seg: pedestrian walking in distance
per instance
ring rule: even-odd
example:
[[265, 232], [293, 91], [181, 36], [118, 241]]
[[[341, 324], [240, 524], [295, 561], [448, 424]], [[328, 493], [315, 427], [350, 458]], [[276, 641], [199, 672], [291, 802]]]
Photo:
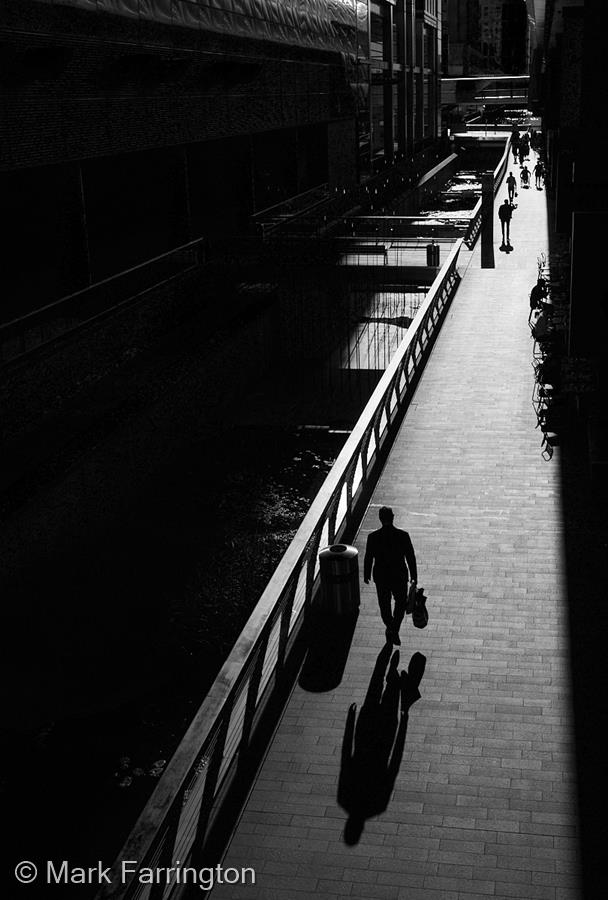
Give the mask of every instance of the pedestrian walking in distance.
[[[381, 617], [384, 624], [387, 641], [399, 646], [399, 629], [405, 615], [408, 590], [408, 577], [417, 585], [417, 566], [414, 550], [409, 534], [405, 531], [394, 526], [394, 514], [390, 507], [382, 507], [379, 511], [381, 528], [368, 534], [364, 559], [364, 582], [368, 585], [372, 576], [376, 587]], [[394, 613], [391, 605], [394, 598]]]
[[542, 189], [542, 182], [544, 175], [544, 167], [543, 163], [540, 159], [535, 166], [534, 169], [536, 188], [538, 189]]
[[513, 203], [517, 185], [516, 179], [511, 170], [507, 179], [508, 198], [510, 203]]
[[515, 126], [512, 135], [512, 147], [513, 159], [516, 164], [518, 155], [519, 150], [520, 136], [519, 128], [518, 130]]
[[510, 223], [512, 216], [512, 206], [508, 199], [505, 199], [503, 203], [499, 206], [498, 215], [501, 223], [502, 235], [502, 247], [510, 246]]

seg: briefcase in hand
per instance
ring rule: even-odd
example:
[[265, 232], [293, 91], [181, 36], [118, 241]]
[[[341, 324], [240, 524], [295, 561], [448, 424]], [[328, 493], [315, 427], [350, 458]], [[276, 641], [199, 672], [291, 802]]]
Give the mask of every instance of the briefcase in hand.
[[427, 608], [426, 607], [426, 597], [423, 588], [417, 588], [415, 592], [415, 598], [412, 616], [412, 620], [415, 627], [420, 628], [424, 628], [427, 626], [429, 617]]

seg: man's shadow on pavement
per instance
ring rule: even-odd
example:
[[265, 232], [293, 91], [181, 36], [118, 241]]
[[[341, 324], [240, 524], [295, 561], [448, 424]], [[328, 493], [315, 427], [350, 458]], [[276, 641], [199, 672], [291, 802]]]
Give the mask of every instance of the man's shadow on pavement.
[[405, 743], [409, 708], [420, 698], [419, 685], [424, 673], [426, 657], [418, 652], [413, 654], [407, 671], [398, 672], [399, 652], [395, 651], [391, 658], [392, 646], [387, 643], [378, 656], [365, 699], [357, 720], [355, 703], [351, 704], [348, 712], [343, 742], [337, 801], [349, 816], [344, 829], [344, 842], [354, 846], [360, 839], [366, 819], [379, 815], [387, 809], [402, 759]]

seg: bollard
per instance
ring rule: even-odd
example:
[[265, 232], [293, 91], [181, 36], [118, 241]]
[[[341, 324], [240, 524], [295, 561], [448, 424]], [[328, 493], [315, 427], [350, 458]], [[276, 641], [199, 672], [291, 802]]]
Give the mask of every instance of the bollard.
[[321, 600], [320, 607], [323, 613], [338, 615], [350, 613], [358, 609], [360, 602], [358, 558], [358, 552], [356, 548], [345, 544], [336, 544], [322, 550], [319, 555], [321, 586]]

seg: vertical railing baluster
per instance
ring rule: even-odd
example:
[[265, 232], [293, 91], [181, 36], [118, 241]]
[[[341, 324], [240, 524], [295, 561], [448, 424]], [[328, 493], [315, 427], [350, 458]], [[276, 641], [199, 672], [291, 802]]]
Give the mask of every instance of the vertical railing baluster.
[[241, 771], [245, 765], [246, 759], [245, 751], [249, 746], [253, 723], [257, 706], [258, 692], [269, 639], [271, 632], [271, 628], [267, 627], [265, 631], [265, 637], [256, 650], [257, 654], [249, 680], [242, 733], [238, 754], [237, 771]]
[[[178, 830], [182, 805], [183, 795], [182, 789], [176, 797], [169, 814], [169, 822], [166, 833], [163, 840], [163, 845], [159, 855], [157, 865], [160, 870], [170, 868], [174, 860], [174, 851]], [[150, 891], [149, 900], [162, 900], [167, 884], [159, 883], [153, 885]]]
[[279, 636], [279, 645], [277, 653], [277, 663], [278, 675], [279, 681], [284, 672], [287, 655], [287, 647], [290, 631], [289, 629], [297, 584], [299, 578], [294, 578], [289, 590], [287, 599], [283, 606], [281, 612]]
[[192, 846], [193, 865], [204, 864], [205, 843], [207, 836], [207, 830], [213, 807], [219, 773], [223, 760], [226, 739], [235, 698], [233, 694], [232, 702], [222, 709], [222, 719], [209, 763], [201, 802], [195, 837]]

